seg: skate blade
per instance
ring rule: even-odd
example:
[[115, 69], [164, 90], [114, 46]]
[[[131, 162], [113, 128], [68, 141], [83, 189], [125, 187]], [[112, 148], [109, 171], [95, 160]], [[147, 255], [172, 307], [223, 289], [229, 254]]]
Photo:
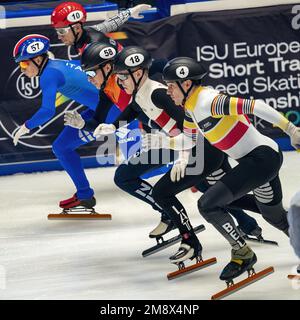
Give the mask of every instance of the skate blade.
[[242, 237], [247, 241], [255, 243], [266, 244], [268, 245], [279, 246], [278, 242], [270, 240], [264, 239], [261, 240], [254, 237], [248, 236], [247, 235]]
[[197, 263], [192, 265], [168, 274], [167, 275], [168, 280], [171, 280], [182, 276], [193, 272], [207, 267], [216, 263], [217, 263], [217, 259], [214, 257], [203, 261], [197, 262]]
[[300, 274], [298, 275], [294, 275], [290, 274], [289, 276], [288, 274], [288, 279], [293, 280], [300, 280]]
[[88, 214], [79, 214], [65, 213], [62, 213], [58, 214], [49, 214], [48, 216], [48, 220], [111, 220], [112, 218], [111, 214], [100, 214], [96, 213]]
[[[177, 235], [167, 240], [163, 240], [163, 242], [156, 245], [147, 249], [142, 252], [142, 256], [145, 257], [149, 256], [153, 254], [169, 247], [181, 241], [182, 239], [183, 238], [179, 235]], [[203, 225], [198, 225], [198, 226], [194, 228], [194, 233], [197, 234], [205, 230], [205, 226]]]
[[211, 297], [211, 300], [218, 300], [238, 291], [238, 290], [242, 289], [251, 284], [273, 273], [274, 271], [274, 267], [270, 267], [252, 275], [241, 281], [236, 283], [225, 289], [216, 294]]

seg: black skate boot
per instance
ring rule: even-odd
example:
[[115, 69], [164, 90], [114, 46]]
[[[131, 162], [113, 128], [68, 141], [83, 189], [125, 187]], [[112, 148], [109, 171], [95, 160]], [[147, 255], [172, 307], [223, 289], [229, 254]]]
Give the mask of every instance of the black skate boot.
[[297, 273], [300, 274], [300, 263], [297, 267]]
[[169, 219], [163, 216], [162, 216], [161, 220], [157, 226], [149, 233], [149, 237], [152, 238], [160, 238], [164, 235], [171, 231], [171, 230], [175, 229], [175, 226], [173, 222]]
[[195, 258], [199, 261], [202, 260], [202, 246], [199, 241], [197, 237], [193, 234], [187, 233], [182, 236], [182, 241], [179, 248], [177, 252], [169, 258], [172, 263], [179, 265], [183, 263], [184, 261], [189, 259], [192, 260]]
[[245, 246], [237, 250], [232, 249], [231, 254], [232, 255], [231, 260], [225, 267], [222, 272], [220, 276], [220, 280], [224, 280], [228, 283], [232, 282], [232, 280], [240, 275], [244, 272], [253, 270], [253, 265], [257, 262], [257, 258], [255, 254], [248, 245], [245, 245]]

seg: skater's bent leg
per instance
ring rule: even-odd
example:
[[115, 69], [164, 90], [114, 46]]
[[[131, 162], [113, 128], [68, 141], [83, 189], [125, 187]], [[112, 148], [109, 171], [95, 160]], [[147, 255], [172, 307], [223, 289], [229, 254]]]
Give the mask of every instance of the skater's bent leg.
[[287, 217], [287, 211], [283, 208], [282, 201], [282, 192], [280, 180], [277, 175], [273, 180], [255, 189], [254, 188], [254, 193], [257, 205], [264, 219], [273, 226], [278, 229], [282, 231], [288, 235], [288, 229], [289, 227]]
[[[124, 191], [141, 200], [151, 205], [153, 209], [162, 212], [162, 208], [157, 204], [153, 198], [152, 191], [153, 193], [153, 186], [146, 181], [140, 178], [140, 176], [154, 169], [162, 166], [162, 164], [153, 164], [149, 161], [148, 163], [135, 163], [131, 160], [120, 165], [115, 172], [114, 181], [117, 186]], [[147, 152], [143, 155], [145, 159], [148, 157]]]
[[242, 247], [246, 244], [235, 225], [235, 224], [232, 218], [225, 209], [226, 204], [233, 201], [234, 197], [230, 189], [221, 181], [219, 181], [213, 186], [204, 193], [198, 201], [198, 208], [201, 214], [207, 222], [211, 223], [227, 240], [234, 249], [238, 249]]
[[87, 132], [83, 132], [80, 130], [69, 127], [65, 127], [65, 128], [62, 132], [54, 142], [52, 148], [54, 153], [67, 173], [68, 173], [77, 189], [77, 195], [78, 199], [88, 199], [92, 197], [94, 193], [93, 189], [91, 189], [87, 178], [85, 174], [83, 166], [79, 156], [75, 149], [82, 145], [86, 144], [94, 140], [91, 134]]

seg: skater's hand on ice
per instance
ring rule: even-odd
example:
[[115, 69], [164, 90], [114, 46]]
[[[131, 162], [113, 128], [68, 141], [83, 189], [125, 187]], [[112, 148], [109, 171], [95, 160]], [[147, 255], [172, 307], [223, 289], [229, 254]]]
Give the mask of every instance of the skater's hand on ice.
[[96, 137], [102, 135], [107, 135], [115, 133], [116, 129], [116, 127], [112, 124], [101, 123], [95, 130], [93, 134], [95, 138]]
[[285, 131], [290, 137], [291, 141], [291, 145], [298, 151], [300, 150], [300, 128], [296, 127], [293, 123], [289, 122], [289, 123], [286, 130]]
[[13, 137], [13, 142], [15, 146], [18, 144], [20, 137], [30, 132], [30, 131], [26, 126], [24, 123], [17, 131], [15, 134], [14, 139]]
[[169, 144], [170, 146], [169, 139], [165, 134], [161, 133], [156, 133], [158, 134], [144, 134], [142, 137], [142, 150], [146, 152], [149, 150], [154, 149], [160, 149], [162, 148], [169, 149]]
[[189, 156], [190, 152], [188, 151], [180, 151], [178, 159], [175, 161], [173, 166], [171, 170], [171, 178], [172, 182], [176, 182], [180, 181], [180, 179], [184, 178], [186, 170], [186, 168], [188, 164]]
[[66, 111], [64, 115], [64, 124], [65, 126], [69, 126], [77, 129], [81, 129], [84, 127], [85, 123], [81, 116], [76, 110], [71, 110], [73, 111]]
[[130, 13], [130, 15], [131, 17], [136, 19], [140, 19], [144, 18], [144, 16], [139, 14], [143, 11], [146, 11], [150, 9], [151, 7], [151, 5], [145, 4], [139, 4], [141, 5], [137, 5], [134, 7], [129, 9]]

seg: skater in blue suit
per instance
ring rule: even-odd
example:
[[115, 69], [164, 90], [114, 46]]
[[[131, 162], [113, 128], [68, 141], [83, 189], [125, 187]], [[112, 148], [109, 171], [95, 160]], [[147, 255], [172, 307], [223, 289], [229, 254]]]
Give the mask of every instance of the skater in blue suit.
[[[84, 105], [87, 109], [81, 113], [83, 119], [88, 120], [92, 118], [99, 101], [99, 92], [88, 80], [85, 74], [81, 69], [78, 61], [71, 61], [55, 59], [50, 59], [48, 52], [50, 46], [50, 42], [48, 38], [42, 35], [36, 34], [32, 34], [26, 36], [19, 40], [14, 49], [13, 55], [16, 62], [19, 63], [21, 70], [26, 76], [31, 77], [39, 76], [42, 93], [42, 103], [38, 111], [18, 129], [13, 139], [15, 146], [19, 142], [20, 138], [31, 130], [42, 125], [52, 118], [55, 114], [55, 104], [57, 91], [68, 98]], [[67, 126], [62, 131], [53, 144], [53, 151], [71, 178], [76, 187], [76, 194], [71, 198], [60, 202], [60, 206], [64, 208], [70, 208], [78, 206], [84, 206], [91, 209], [96, 203], [93, 190], [90, 186], [86, 176], [79, 156], [75, 149], [81, 146], [95, 140], [91, 132], [77, 129]]]

